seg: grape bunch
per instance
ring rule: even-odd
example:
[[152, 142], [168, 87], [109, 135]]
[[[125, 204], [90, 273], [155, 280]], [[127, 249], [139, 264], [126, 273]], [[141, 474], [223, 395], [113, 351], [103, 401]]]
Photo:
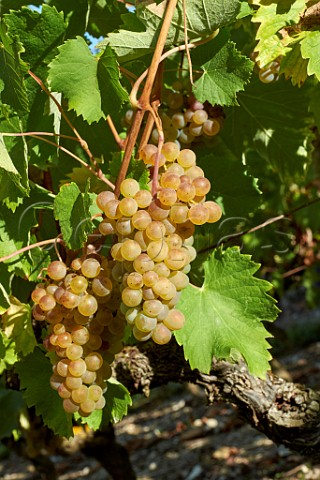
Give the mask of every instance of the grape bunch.
[[31, 296], [35, 304], [33, 308], [33, 316], [35, 320], [45, 322], [47, 327], [47, 335], [44, 341], [45, 348], [51, 353], [50, 358], [53, 364], [53, 374], [50, 379], [50, 383], [62, 399], [65, 411], [71, 413], [78, 412], [83, 416], [88, 416], [93, 410], [104, 408], [105, 400], [103, 394], [106, 390], [106, 381], [111, 375], [112, 371], [110, 366], [115, 356], [122, 348], [122, 339], [126, 323], [123, 316], [118, 316], [116, 310], [119, 302], [118, 297], [119, 293], [114, 289], [111, 274], [112, 262], [97, 255], [90, 255], [74, 259], [69, 269], [62, 261], [54, 261], [48, 266], [46, 282], [37, 285]]
[[[187, 148], [194, 142], [198, 142], [202, 140], [209, 141], [219, 133], [223, 122], [223, 113], [221, 107], [213, 107], [206, 102], [205, 104], [198, 101], [192, 95], [187, 97], [180, 93], [176, 92], [171, 92], [166, 99], [166, 104], [159, 109], [159, 113], [162, 123], [165, 142], [176, 142], [180, 147]], [[133, 119], [134, 111], [130, 109], [125, 113], [124, 120], [124, 125], [130, 125]], [[157, 145], [159, 138], [158, 130], [155, 127], [151, 132], [150, 143]]]
[[147, 166], [153, 168], [158, 154], [160, 167], [158, 181], [160, 185], [155, 199], [149, 190], [141, 190], [139, 184], [136, 180], [128, 178], [123, 181], [120, 187], [122, 198], [118, 200], [111, 191], [101, 192], [97, 198], [97, 205], [106, 216], [99, 226], [101, 235], [113, 235], [116, 240], [111, 249], [111, 253], [114, 263], [111, 273], [113, 280], [119, 284], [122, 302], [120, 308], [132, 330], [135, 338], [140, 341], [145, 341], [151, 338], [158, 344], [169, 343], [173, 331], [182, 328], [185, 320], [183, 313], [176, 308], [182, 290], [187, 286], [189, 281], [187, 275], [190, 270], [190, 263], [196, 258], [196, 249], [192, 246], [195, 226], [218, 221], [221, 216], [221, 208], [214, 201], [206, 201], [206, 195], [210, 189], [210, 181], [204, 177], [204, 171], [197, 166], [195, 153], [188, 149], [181, 149], [175, 142], [168, 142], [163, 145], [160, 155], [155, 145], [147, 144], [140, 152], [140, 158]]

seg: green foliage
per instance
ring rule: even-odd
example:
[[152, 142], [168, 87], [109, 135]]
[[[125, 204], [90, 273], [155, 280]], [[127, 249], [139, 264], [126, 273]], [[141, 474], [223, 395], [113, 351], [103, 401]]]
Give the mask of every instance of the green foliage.
[[3, 26], [0, 30], [0, 92], [2, 102], [11, 106], [17, 111], [28, 111], [28, 100], [25, 87], [23, 81], [22, 76], [25, 72], [25, 66], [20, 59], [20, 55], [24, 48], [16, 37], [12, 38], [8, 35]]
[[52, 374], [52, 367], [49, 360], [39, 348], [36, 348], [33, 353], [29, 355], [16, 364], [15, 368], [20, 378], [20, 385], [23, 395], [28, 407], [35, 407], [37, 415], [40, 415], [47, 426], [52, 429], [55, 434], [67, 437], [73, 436], [72, 427], [71, 415], [66, 413], [63, 409], [60, 397], [50, 386], [48, 380]]
[[261, 321], [274, 321], [278, 312], [274, 299], [265, 293], [272, 288], [271, 284], [253, 276], [260, 266], [253, 262], [248, 255], [242, 255], [237, 247], [224, 251], [220, 249], [215, 251], [204, 265], [205, 275], [204, 283], [201, 288], [190, 286], [183, 292], [178, 306], [187, 316], [187, 321], [185, 327], [174, 334], [179, 344], [183, 345], [185, 356], [189, 361], [192, 368], [196, 368], [205, 373], [209, 373], [213, 356], [219, 359], [231, 358], [237, 352], [242, 355], [252, 373], [261, 377], [265, 376], [266, 371], [270, 369], [268, 361], [272, 358], [268, 350], [270, 346], [265, 338], [270, 336]]
[[[159, 4], [153, 3], [147, 6], [143, 3], [137, 6], [137, 16], [129, 15], [122, 17], [125, 23], [122, 29], [118, 32], [109, 34], [107, 38], [98, 45], [102, 47], [106, 45], [110, 45], [116, 53], [119, 59], [124, 62], [133, 60], [149, 53], [154, 49], [161, 24], [162, 15], [164, 10], [165, 2]], [[200, 2], [197, 0], [189, 0], [186, 5], [187, 28], [188, 38], [190, 40], [209, 36], [217, 29], [222, 27], [235, 19], [240, 7], [240, 2], [236, 0], [219, 1], [215, 0], [207, 0]], [[184, 43], [182, 3], [179, 2], [172, 21], [166, 44], [169, 47], [176, 43]]]
[[320, 80], [320, 64], [319, 60], [320, 44], [320, 32], [318, 31], [307, 32], [305, 38], [301, 42], [301, 55], [303, 59], [309, 59], [308, 65], [307, 69], [308, 75], [313, 75], [314, 73], [318, 80]]
[[126, 415], [128, 411], [128, 407], [132, 405], [131, 397], [128, 391], [121, 383], [111, 377], [108, 381], [108, 387], [107, 392], [105, 396], [106, 400], [106, 405], [103, 411], [102, 422], [103, 425], [107, 425], [110, 421], [114, 423], [118, 422]]
[[280, 38], [278, 33], [283, 27], [298, 23], [300, 17], [306, 8], [306, 0], [295, 0], [286, 5], [284, 1], [282, 6], [275, 2], [269, 2], [260, 4], [259, 8], [253, 17], [253, 22], [260, 23], [256, 37], [259, 41], [255, 49], [259, 54], [257, 59], [262, 67], [266, 65], [280, 55], [285, 55], [287, 50]]
[[207, 101], [212, 104], [229, 106], [234, 105], [238, 105], [236, 98], [236, 93], [244, 89], [245, 85], [249, 81], [254, 63], [239, 53], [236, 48], [233, 42], [228, 41], [228, 33], [224, 30], [218, 37], [207, 44], [196, 49], [193, 58], [195, 68], [203, 70], [203, 75], [194, 83], [193, 92], [199, 101], [203, 102]]
[[19, 39], [24, 48], [22, 56], [23, 60], [27, 62], [32, 70], [37, 68], [43, 61], [47, 65], [57, 52], [56, 48], [63, 40], [66, 29], [62, 12], [59, 13], [56, 8], [43, 4], [41, 13], [32, 11], [28, 8], [23, 8], [19, 11], [15, 11], [9, 14], [4, 17], [8, 30], [8, 34]]
[[265, 161], [270, 163], [275, 172], [279, 175], [282, 181], [288, 183], [292, 181], [303, 181], [308, 163], [308, 143], [311, 133], [308, 127], [309, 122], [308, 103], [305, 90], [299, 89], [281, 79], [277, 83], [265, 85], [255, 77], [243, 93], [239, 93], [237, 98], [241, 107], [226, 110], [227, 119], [222, 132], [222, 136], [228, 144], [232, 151], [238, 156], [249, 147], [257, 151]]
[[11, 436], [13, 430], [18, 429], [19, 425], [19, 415], [21, 410], [24, 406], [24, 402], [21, 393], [17, 391], [9, 389], [5, 389], [1, 383], [0, 385], [0, 439], [6, 438]]
[[110, 113], [115, 113], [128, 98], [126, 93], [119, 81], [119, 75], [116, 60], [114, 54], [110, 48], [106, 49], [100, 58], [94, 57], [90, 51], [84, 39], [78, 36], [76, 39], [68, 40], [64, 45], [59, 48], [59, 55], [51, 62], [50, 66], [49, 81], [52, 88], [57, 91], [63, 92], [69, 101], [69, 109], [73, 109], [89, 123], [96, 122]]
[[[164, 72], [158, 71], [156, 81], [164, 85], [159, 100], [165, 106], [169, 94], [179, 91], [186, 110], [195, 96], [221, 125], [220, 133], [212, 138], [203, 137], [186, 146], [197, 152], [197, 162], [213, 186], [206, 199], [216, 201], [223, 209], [222, 221], [196, 229], [194, 244], [199, 253], [192, 265], [190, 280], [200, 288], [191, 285], [183, 292], [179, 306], [186, 315], [186, 326], [175, 335], [192, 367], [208, 373], [213, 357], [237, 360], [242, 357], [253, 374], [263, 377], [269, 368], [270, 352], [266, 338], [270, 337], [262, 322], [274, 320], [278, 310], [268, 293], [272, 284], [257, 277], [273, 279], [277, 297], [281, 295], [284, 279], [305, 285], [307, 301], [315, 305], [318, 297], [319, 267], [314, 245], [319, 239], [319, 207], [318, 202], [287, 215], [281, 222], [270, 223], [269, 219], [319, 198], [319, 160], [320, 98], [319, 27], [303, 17], [308, 2], [301, 0], [279, 2], [260, 0], [186, 0], [187, 40], [201, 45], [190, 47], [194, 84], [190, 87], [187, 54], [180, 50], [162, 62]], [[26, 1], [2, 0], [0, 10], [0, 302], [0, 372], [14, 368], [19, 375], [22, 393], [28, 407], [34, 406], [46, 425], [59, 435], [72, 436], [72, 417], [64, 412], [59, 395], [48, 385], [53, 366], [37, 345], [42, 325], [32, 325], [30, 293], [43, 276], [43, 270], [56, 256], [53, 241], [60, 233], [63, 238], [60, 253], [68, 265], [76, 250], [81, 252], [102, 218], [96, 203], [96, 195], [107, 188], [100, 175], [115, 183], [124, 157], [118, 136], [110, 129], [107, 119], [109, 114], [122, 141], [130, 130], [124, 120], [132, 84], [149, 67], [161, 27], [165, 1], [137, 1], [135, 10], [130, 12], [122, 2], [102, 0], [51, 0], [31, 2], [42, 9], [34, 12]], [[94, 429], [122, 419], [131, 403], [129, 392], [114, 379], [110, 379], [105, 393], [106, 407], [85, 418], [74, 416]], [[24, 404], [20, 393], [0, 387], [1, 437], [18, 427], [18, 413]], [[165, 50], [185, 44], [183, 2], [179, 0], [165, 44]], [[153, 171], [135, 157], [142, 135], [140, 131], [126, 176], [139, 181], [141, 189], [149, 189]], [[303, 274], [288, 279], [284, 273], [313, 263]], [[279, 63], [280, 69], [270, 84], [263, 74]], [[49, 248], [29, 248], [38, 242], [49, 239]], [[235, 247], [215, 250], [209, 257], [208, 252], [221, 243]], [[30, 68], [44, 84], [43, 89], [28, 73]], [[93, 49], [87, 33], [102, 41]], [[156, 87], [149, 101], [157, 100], [160, 93]], [[111, 246], [111, 235], [100, 252]], [[87, 145], [95, 161], [89, 164]], [[59, 105], [44, 90], [48, 87]], [[253, 233], [240, 233], [260, 225]], [[138, 98], [147, 81], [138, 88]], [[4, 259], [21, 249], [20, 254]]]
[[91, 220], [90, 207], [92, 203], [92, 199], [87, 192], [82, 194], [75, 183], [73, 183], [62, 186], [59, 193], [56, 197], [54, 203], [54, 213], [55, 217], [59, 222], [62, 234], [67, 246], [71, 249], [80, 249], [87, 239], [87, 235], [93, 231], [94, 226]]

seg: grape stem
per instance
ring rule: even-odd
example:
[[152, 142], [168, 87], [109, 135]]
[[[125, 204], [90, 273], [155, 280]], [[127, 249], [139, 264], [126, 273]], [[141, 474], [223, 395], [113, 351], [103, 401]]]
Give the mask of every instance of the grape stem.
[[[98, 177], [102, 180], [103, 173], [89, 148], [87, 143], [81, 136], [69, 119], [60, 103], [44, 84], [41, 79], [30, 70], [28, 70], [28, 74], [32, 77], [44, 92], [50, 97], [57, 107], [62, 116], [68, 125], [75, 135], [84, 151], [88, 156], [91, 163], [98, 173]], [[111, 183], [106, 179], [105, 183]]]
[[150, 66], [145, 76], [146, 80], [139, 102], [139, 108], [136, 112], [126, 143], [124, 156], [116, 183], [115, 192], [116, 196], [118, 196], [120, 191], [120, 186], [126, 175], [130, 162], [133, 150], [135, 145], [145, 112], [151, 108], [150, 101], [151, 94], [161, 57], [174, 13], [178, 0], [168, 0], [161, 29], [154, 52]]
[[191, 85], [193, 85], [193, 77], [192, 62], [188, 45], [187, 23], [186, 8], [186, 0], [182, 0], [183, 8], [183, 13], [184, 29], [184, 33], [185, 49], [187, 56], [188, 63], [189, 67], [189, 71], [190, 81]]
[[[204, 39], [200, 40], [196, 42], [185, 44], [175, 47], [171, 49], [166, 52], [160, 57], [159, 62], [160, 63], [167, 58], [172, 55], [181, 51], [185, 51], [188, 47], [188, 49], [194, 48], [210, 41], [219, 33], [219, 30], [216, 30], [209, 36]], [[141, 84], [148, 74], [150, 67], [144, 71], [137, 80], [134, 85], [130, 94], [130, 102], [134, 108], [142, 108], [141, 100], [142, 96], [138, 102], [137, 97], [137, 93], [139, 89]]]
[[41, 241], [24, 247], [8, 255], [0, 258], [0, 263], [1, 263], [12, 258], [30, 250], [35, 248], [40, 247], [51, 244], [64, 243], [63, 239], [59, 237], [57, 237], [50, 239]]

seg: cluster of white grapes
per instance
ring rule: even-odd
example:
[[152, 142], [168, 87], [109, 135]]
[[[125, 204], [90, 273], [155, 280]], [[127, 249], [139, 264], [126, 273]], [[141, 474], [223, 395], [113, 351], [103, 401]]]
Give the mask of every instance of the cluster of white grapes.
[[112, 192], [108, 191], [101, 192], [97, 198], [97, 204], [105, 216], [99, 227], [101, 235], [112, 235], [117, 239], [111, 249], [111, 255], [115, 263], [111, 272], [112, 278], [119, 283], [122, 301], [120, 308], [136, 339], [142, 341], [152, 338], [155, 343], [164, 344], [169, 342], [173, 331], [182, 328], [185, 320], [182, 312], [175, 308], [179, 300], [181, 290], [187, 286], [189, 281], [187, 275], [190, 270], [190, 263], [196, 258], [196, 249], [192, 246], [195, 226], [218, 221], [222, 214], [220, 206], [212, 201], [206, 201], [206, 195], [210, 189], [210, 181], [204, 177], [204, 171], [196, 165], [196, 154], [188, 149], [181, 149], [175, 142], [166, 142], [159, 153], [155, 145], [147, 144], [140, 152], [140, 157], [148, 167], [152, 167], [158, 159], [160, 169], [158, 178], [159, 186], [155, 199], [149, 190], [141, 190], [138, 181], [129, 178], [124, 180], [120, 187], [122, 198], [118, 200]]
[[[166, 99], [166, 104], [159, 109], [159, 113], [162, 123], [165, 141], [168, 142], [176, 142], [182, 148], [188, 148], [193, 142], [197, 142], [203, 140], [210, 140], [218, 134], [221, 128], [223, 121], [222, 110], [204, 104], [198, 101], [192, 96], [187, 96], [187, 105], [185, 106], [186, 100], [186, 96], [181, 93], [175, 92], [170, 92]], [[158, 130], [155, 127], [151, 132], [150, 143], [157, 145], [159, 138]], [[128, 110], [125, 115], [124, 119], [126, 124], [130, 125], [133, 119], [134, 114], [133, 110]]]
[[89, 255], [82, 258], [77, 258], [73, 260], [69, 269], [62, 261], [54, 261], [48, 266], [46, 282], [37, 285], [31, 296], [35, 304], [33, 308], [33, 316], [35, 320], [45, 322], [47, 329], [47, 336], [44, 341], [45, 348], [51, 353], [50, 357], [53, 365], [53, 374], [50, 379], [50, 383], [62, 399], [65, 411], [71, 413], [78, 412], [83, 416], [88, 416], [93, 410], [104, 408], [105, 400], [103, 394], [106, 390], [106, 380], [111, 376], [112, 372], [110, 365], [114, 358], [115, 354], [122, 350], [122, 340], [126, 323], [124, 318], [117, 315], [117, 306], [119, 302], [119, 292], [114, 288], [111, 279], [112, 262], [97, 255]]

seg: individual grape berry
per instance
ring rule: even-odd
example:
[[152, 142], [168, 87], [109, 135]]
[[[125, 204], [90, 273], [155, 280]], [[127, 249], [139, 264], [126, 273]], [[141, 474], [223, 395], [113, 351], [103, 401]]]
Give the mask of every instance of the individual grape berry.
[[107, 191], [103, 191], [97, 195], [96, 202], [98, 208], [104, 212], [107, 204], [109, 202], [112, 200], [115, 200], [115, 196], [113, 192]]
[[207, 207], [201, 204], [196, 204], [198, 205], [193, 205], [190, 209], [188, 213], [188, 217], [191, 222], [196, 225], [202, 225], [208, 221], [209, 217], [209, 211]]
[[196, 161], [196, 156], [194, 152], [192, 150], [188, 149], [184, 149], [182, 150], [181, 150], [178, 156], [177, 160], [180, 165], [185, 168], [189, 168], [195, 165]]
[[212, 201], [208, 201], [204, 203], [204, 206], [208, 209], [209, 213], [209, 217], [207, 221], [209, 223], [214, 223], [218, 221], [221, 218], [222, 214], [222, 210], [221, 208], [216, 202]]
[[157, 196], [162, 205], [169, 206], [171, 206], [175, 204], [177, 200], [177, 194], [175, 190], [171, 188], [163, 188], [158, 191], [158, 192]]
[[40, 300], [43, 296], [47, 294], [46, 288], [36, 287], [34, 291], [32, 292], [31, 297], [33, 302], [38, 304]]
[[139, 312], [135, 319], [135, 325], [138, 330], [144, 332], [151, 332], [156, 327], [157, 323], [157, 319], [153, 317], [150, 317], [141, 312]]
[[146, 190], [139, 190], [134, 197], [137, 203], [139, 208], [145, 208], [149, 206], [151, 204], [152, 200], [152, 195], [150, 191]]
[[136, 180], [129, 178], [123, 180], [120, 186], [120, 190], [121, 194], [125, 197], [135, 197], [136, 194], [140, 189], [139, 183]]
[[185, 318], [183, 313], [178, 310], [172, 308], [169, 312], [167, 317], [163, 320], [163, 324], [170, 330], [178, 330], [180, 329], [184, 326], [185, 322]]
[[125, 197], [120, 201], [119, 205], [119, 209], [122, 215], [126, 217], [131, 217], [136, 213], [138, 209], [138, 205], [135, 199], [129, 197]]
[[72, 291], [74, 293], [78, 295], [85, 292], [86, 291], [88, 287], [88, 283], [87, 279], [83, 276], [79, 275], [75, 275], [70, 282], [70, 288]]
[[87, 368], [86, 363], [81, 357], [80, 359], [74, 360], [69, 361], [68, 368], [69, 373], [75, 377], [81, 377], [85, 372]]
[[168, 344], [171, 339], [172, 335], [172, 334], [170, 330], [162, 323], [158, 323], [151, 335], [154, 342], [160, 345]]
[[197, 110], [193, 113], [192, 120], [195, 123], [199, 125], [202, 125], [208, 118], [208, 114], [205, 110], [201, 109], [202, 110]]
[[53, 280], [61, 280], [66, 276], [67, 272], [67, 268], [65, 264], [61, 261], [53, 261], [48, 267], [47, 271], [47, 275]]
[[209, 136], [209, 137], [217, 135], [219, 132], [221, 127], [219, 122], [215, 119], [209, 119], [205, 121], [203, 125], [203, 133]]
[[122, 300], [125, 305], [129, 307], [135, 307], [139, 305], [141, 303], [142, 299], [142, 290], [140, 289], [132, 289], [128, 287], [126, 287], [122, 292]]
[[101, 268], [100, 263], [94, 258], [88, 258], [82, 262], [81, 271], [84, 276], [88, 278], [94, 278], [98, 276], [100, 272]]
[[46, 294], [42, 296], [41, 297], [38, 304], [42, 311], [47, 312], [55, 307], [56, 303], [56, 302], [53, 296], [51, 295]]

